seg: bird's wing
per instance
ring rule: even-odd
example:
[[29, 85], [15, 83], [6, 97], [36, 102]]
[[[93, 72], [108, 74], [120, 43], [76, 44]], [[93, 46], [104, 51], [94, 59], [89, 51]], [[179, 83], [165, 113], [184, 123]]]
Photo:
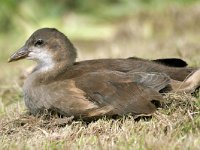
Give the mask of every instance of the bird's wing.
[[133, 72], [123, 73], [114, 71], [105, 71], [101, 72], [94, 72], [88, 73], [76, 78], [49, 83], [37, 91], [41, 93], [42, 96], [45, 91], [45, 95], [46, 96], [42, 97], [44, 104], [45, 108], [53, 110], [67, 116], [72, 116], [86, 118], [105, 116], [121, 115], [130, 113], [135, 116], [145, 114], [150, 114], [154, 112], [162, 100], [162, 96], [158, 91], [166, 87], [169, 83], [169, 77], [164, 74], [158, 73]]
[[170, 83], [170, 79], [165, 73], [153, 72], [149, 73], [145, 72], [137, 72], [131, 71], [127, 73], [127, 75], [131, 80], [132, 78], [131, 82], [132, 81], [135, 83], [142, 85], [142, 86], [150, 88], [158, 92], [164, 88]]
[[162, 96], [157, 92], [169, 84], [169, 79], [166, 75], [158, 73], [131, 72], [127, 73], [122, 73], [114, 71], [108, 71], [106, 72], [96, 72], [90, 73], [74, 79], [76, 87], [81, 90], [86, 94], [87, 99], [98, 107], [90, 110], [86, 113], [86, 117], [93, 117], [105, 115], [121, 115], [130, 113], [134, 115], [149, 114], [153, 113], [156, 109], [156, 105], [162, 101]]

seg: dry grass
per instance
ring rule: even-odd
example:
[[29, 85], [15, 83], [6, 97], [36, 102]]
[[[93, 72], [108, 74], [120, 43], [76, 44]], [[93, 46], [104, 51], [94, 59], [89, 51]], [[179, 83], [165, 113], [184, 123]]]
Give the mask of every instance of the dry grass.
[[[118, 119], [108, 119], [104, 118], [89, 123], [81, 121], [75, 121], [70, 118], [61, 118], [54, 116], [46, 116], [34, 117], [28, 114], [22, 101], [21, 90], [22, 81], [18, 78], [23, 71], [25, 67], [29, 65], [19, 62], [5, 67], [5, 63], [1, 63], [0, 85], [0, 149], [80, 149], [161, 149], [165, 150], [178, 149], [200, 149], [200, 105], [199, 90], [194, 94], [195, 98], [189, 95], [172, 93], [165, 95], [165, 103], [163, 108], [158, 110], [152, 117], [142, 118], [135, 120], [130, 116], [125, 116]], [[91, 41], [78, 40], [74, 42], [80, 50], [79, 60], [86, 59], [108, 57], [124, 57], [137, 56], [145, 58], [172, 57], [180, 57], [185, 59], [189, 62], [190, 66], [196, 66], [200, 65], [200, 47], [199, 43], [200, 35], [200, 31], [199, 26], [200, 22], [198, 18], [200, 14], [199, 9], [200, 5], [187, 8], [170, 8], [160, 12], [140, 12], [130, 17], [123, 19], [123, 23], [116, 23], [112, 25], [115, 31], [110, 38], [98, 41], [97, 40]]]

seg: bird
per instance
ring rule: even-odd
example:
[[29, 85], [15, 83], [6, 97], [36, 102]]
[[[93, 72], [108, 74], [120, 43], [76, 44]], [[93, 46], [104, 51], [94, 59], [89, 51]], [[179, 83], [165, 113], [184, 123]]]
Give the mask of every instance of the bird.
[[200, 70], [196, 68], [187, 67], [187, 63], [180, 59], [176, 58], [149, 60], [135, 57], [110, 59], [109, 58], [101, 59], [87, 60], [76, 62], [77, 54], [76, 49], [67, 36], [55, 28], [42, 28], [35, 31], [28, 39], [22, 47], [11, 55], [8, 61], [9, 62], [25, 59], [36, 61], [37, 65], [28, 76], [23, 85], [23, 95], [26, 107], [27, 107], [31, 114], [36, 115], [42, 113], [47, 110], [49, 112], [55, 112], [63, 116], [86, 119], [91, 119], [105, 116], [109, 117], [130, 114], [135, 117], [142, 115], [152, 115], [163, 101], [163, 93], [172, 91], [179, 92], [183, 92], [192, 93], [200, 84]]

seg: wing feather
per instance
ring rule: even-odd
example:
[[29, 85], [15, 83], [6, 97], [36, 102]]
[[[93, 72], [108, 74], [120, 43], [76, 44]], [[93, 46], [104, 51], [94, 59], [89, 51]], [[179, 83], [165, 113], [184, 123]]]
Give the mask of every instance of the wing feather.
[[94, 72], [75, 79], [76, 86], [82, 90], [87, 94], [88, 99], [94, 103], [99, 106], [99, 108], [88, 111], [88, 116], [97, 116], [102, 115], [102, 112], [104, 112], [104, 115], [122, 115], [130, 113], [133, 115], [150, 114], [156, 110], [155, 101], [159, 103], [163, 100], [162, 95], [158, 91], [163, 88], [169, 84], [169, 78], [165, 74], [155, 73], [144, 73], [138, 72], [136, 73], [132, 72], [126, 73], [122, 73], [114, 71], [110, 71], [108, 72]]

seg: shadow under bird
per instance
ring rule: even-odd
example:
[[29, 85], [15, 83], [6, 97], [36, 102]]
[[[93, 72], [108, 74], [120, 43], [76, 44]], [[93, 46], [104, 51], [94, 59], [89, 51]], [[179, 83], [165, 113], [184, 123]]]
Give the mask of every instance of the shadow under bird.
[[9, 62], [15, 61], [25, 58], [36, 61], [37, 65], [25, 81], [23, 88], [25, 104], [31, 113], [35, 115], [46, 110], [53, 111], [65, 116], [73, 116], [76, 118], [90, 119], [103, 116], [111, 116], [129, 114], [135, 116], [152, 114], [156, 109], [158, 104], [163, 101], [162, 93], [171, 91], [176, 92], [183, 92], [192, 93], [200, 84], [200, 70], [196, 68], [188, 68], [186, 63], [179, 59], [169, 59], [147, 60], [133, 57], [126, 59], [104, 59], [90, 60], [75, 62], [77, 56], [75, 48], [68, 38], [64, 34], [53, 28], [43, 28], [34, 32], [26, 42], [24, 46], [17, 51], [10, 57]]

